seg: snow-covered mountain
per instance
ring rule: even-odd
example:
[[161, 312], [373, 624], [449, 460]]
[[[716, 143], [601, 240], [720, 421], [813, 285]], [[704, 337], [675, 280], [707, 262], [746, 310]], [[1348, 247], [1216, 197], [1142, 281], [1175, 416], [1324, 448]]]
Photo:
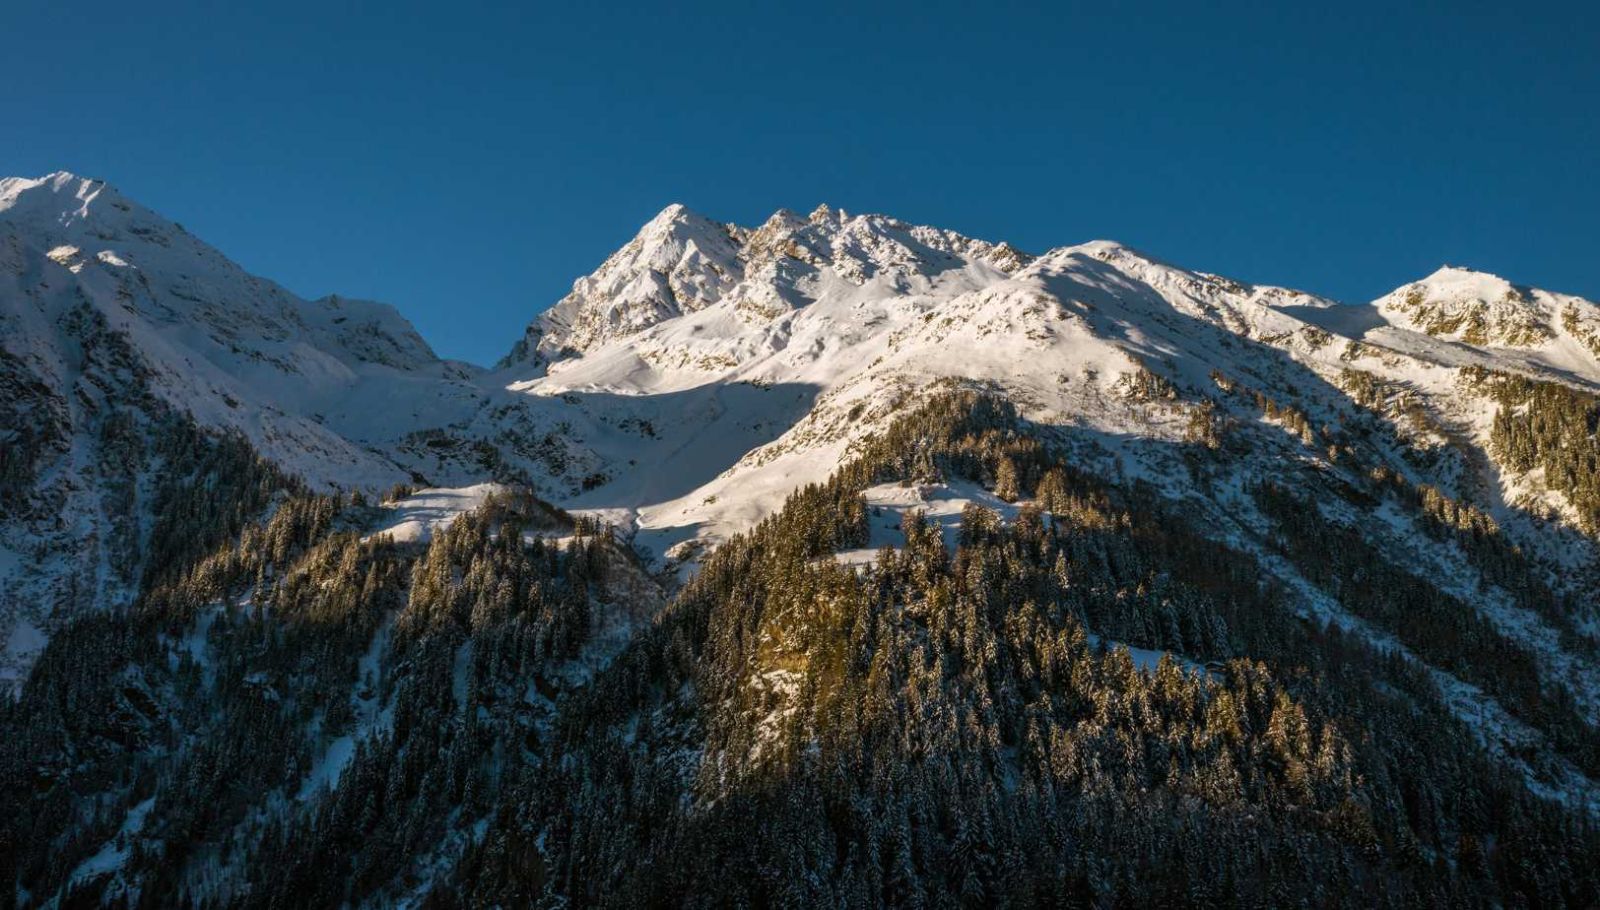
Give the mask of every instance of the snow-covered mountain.
[[468, 484], [486, 476], [570, 485], [595, 470], [592, 460], [521, 404], [525, 399], [483, 382], [481, 368], [439, 359], [405, 319], [387, 305], [335, 296], [308, 301], [246, 271], [174, 223], [133, 202], [103, 182], [60, 172], [41, 178], [0, 180], [0, 309], [5, 325], [0, 375], [6, 501], [0, 518], [0, 639], [9, 640], [0, 672], [19, 669], [42, 643], [42, 630], [88, 608], [128, 602], [144, 564], [139, 540], [149, 528], [154, 476], [164, 473], [157, 450], [169, 417], [213, 431], [239, 433], [267, 460], [316, 488], [382, 488], [405, 480]]
[[[1438, 871], [1472, 865], [1466, 818], [1522, 818], [1418, 790], [1407, 769], [1459, 746], [1472, 757], [1429, 771], [1477, 794], [1591, 819], [1600, 809], [1600, 436], [1600, 306], [1452, 266], [1361, 305], [1190, 270], [1105, 240], [1030, 253], [944, 230], [822, 207], [743, 228], [671, 205], [530, 325], [494, 369], [441, 360], [393, 308], [337, 297], [302, 300], [98, 181], [58, 174], [0, 182], [0, 622], [6, 678], [19, 683], [55, 634], [84, 636], [85, 658], [121, 668], [113, 691], [74, 677], [59, 645], [31, 702], [72, 717], [70, 697], [110, 706], [110, 732], [47, 718], [34, 730], [53, 758], [7, 763], [37, 778], [39, 826], [76, 805], [71, 849], [19, 874], [58, 887], [174, 888], [224, 901], [248, 894], [259, 843], [288, 852], [322, 841], [281, 835], [278, 824], [364, 833], [373, 794], [416, 785], [415, 755], [431, 769], [388, 849], [362, 845], [362, 860], [405, 873], [362, 881], [377, 902], [406, 903], [443, 881], [544, 880], [543, 866], [483, 861], [521, 829], [528, 853], [585, 867], [606, 849], [562, 838], [487, 797], [527, 786], [574, 819], [570, 792], [607, 792], [507, 770], [623, 764], [690, 826], [795, 741], [848, 713], [820, 704], [859, 670], [878, 704], [894, 682], [917, 694], [882, 749], [984, 727], [982, 809], [1039, 774], [1063, 795], [1077, 785], [1056, 771], [1114, 740], [1014, 731], [987, 706], [1078, 675], [1049, 669], [1080, 622], [1087, 642], [1128, 645], [1129, 666], [1173, 692], [1172, 666], [1243, 699], [1260, 696], [1258, 671], [1294, 681], [1250, 723], [1219, 722], [1262, 780], [1306, 757], [1312, 738], [1284, 700], [1305, 697], [1356, 745], [1322, 736], [1315, 759], [1276, 799], [1344, 799], [1281, 815], [1345, 839], [1345, 862], [1431, 855]], [[285, 743], [174, 882], [147, 878], [128, 842], [173, 848], [189, 810], [145, 792], [211, 774], [188, 770], [271, 715]], [[101, 789], [120, 813], [85, 809], [57, 783], [78, 774], [79, 740], [116, 742]], [[144, 594], [157, 600], [131, 658], [94, 621]], [[1149, 736], [1160, 724], [1102, 695], [1029, 704], [1029, 726], [1063, 706], [1094, 702]], [[1237, 806], [1226, 763], [1202, 792], [1173, 799]], [[875, 635], [920, 655], [884, 657], [862, 642]], [[939, 701], [973, 676], [994, 691]], [[1396, 710], [1412, 712], [1404, 733], [1378, 728]], [[954, 596], [990, 604], [941, 615]], [[872, 605], [873, 623], [830, 613]], [[358, 500], [308, 494], [362, 489]]]
[[[1179, 495], [1186, 487], [1171, 446], [1190, 431], [1195, 405], [1216, 393], [1215, 372], [1268, 389], [1294, 389], [1313, 425], [1348, 419], [1353, 405], [1344, 385], [1361, 372], [1422, 403], [1439, 425], [1400, 428], [1430, 447], [1451, 439], [1486, 445], [1491, 406], [1457, 382], [1462, 366], [1513, 370], [1588, 389], [1600, 384], [1600, 363], [1590, 341], [1600, 310], [1586, 300], [1514, 288], [1495, 277], [1449, 268], [1366, 306], [1349, 306], [1293, 290], [1251, 285], [1173, 266], [1109, 241], [1059, 248], [1036, 258], [1013, 249], [875, 215], [847, 216], [822, 207], [805, 220], [781, 211], [756, 230], [714, 223], [676, 206], [664, 211], [551, 311], [534, 321], [498, 373], [514, 391], [564, 400], [601, 422], [649, 422], [656, 434], [692, 429], [691, 437], [649, 457], [654, 468], [571, 499], [634, 528], [657, 554], [696, 537], [712, 543], [766, 515], [796, 485], [825, 478], [854, 442], [870, 435], [903, 404], [939, 381], [991, 386], [1013, 397], [1037, 423], [1095, 443]], [[1141, 394], [1146, 374], [1203, 396]], [[1482, 477], [1525, 499], [1518, 477]], [[1269, 437], [1258, 459], [1277, 459], [1286, 441]], [[1301, 444], [1296, 457], [1318, 457]]]
[[[1478, 366], [1537, 375], [1583, 389], [1600, 385], [1600, 309], [1586, 300], [1515, 287], [1495, 277], [1450, 267], [1365, 306], [1348, 306], [1293, 290], [1252, 285], [1171, 265], [1104, 240], [1028, 255], [1013, 248], [878, 215], [852, 215], [822, 206], [805, 218], [780, 210], [756, 229], [718, 223], [674, 204], [540, 317], [493, 372], [440, 359], [392, 307], [331, 296], [309, 302], [243, 270], [200, 240], [100, 181], [61, 174], [0, 182], [0, 276], [5, 317], [8, 423], [30, 443], [7, 452], [30, 506], [8, 508], [4, 540], [13, 653], [32, 650], [53, 613], [37, 594], [74, 575], [77, 602], [128, 592], [127, 582], [76, 545], [113, 520], [98, 499], [93, 416], [127, 391], [85, 332], [119, 337], [139, 386], [204, 427], [240, 431], [269, 461], [318, 488], [520, 480], [574, 509], [591, 510], [622, 528], [655, 559], [688, 557], [756, 523], [801, 484], [820, 481], [860, 442], [940, 382], [997, 389], [1105, 471], [1144, 475], [1175, 498], [1195, 494], [1179, 451], [1224, 381], [1289, 396], [1307, 429], [1293, 434], [1262, 421], [1257, 401], [1227, 399], [1205, 418], [1247, 424], [1256, 437], [1236, 468], [1239, 478], [1273, 465], [1328, 461], [1319, 429], [1351, 419], [1357, 409], [1345, 387], [1357, 373], [1421, 407], [1426, 423], [1395, 422], [1407, 444], [1445, 452], [1462, 443], [1485, 450], [1494, 406], [1459, 382], [1461, 368]], [[1538, 478], [1498, 470], [1490, 457], [1454, 481], [1491, 486], [1502, 522], [1536, 521], [1568, 506]]]

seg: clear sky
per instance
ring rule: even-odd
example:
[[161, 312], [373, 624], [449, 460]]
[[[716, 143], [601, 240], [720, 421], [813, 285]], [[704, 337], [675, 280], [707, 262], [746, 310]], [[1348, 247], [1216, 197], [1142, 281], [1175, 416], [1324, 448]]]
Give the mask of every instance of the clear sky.
[[713, 217], [752, 225], [780, 206], [807, 211], [822, 201], [853, 211], [878, 211], [1037, 251], [1096, 238], [1113, 238], [1180, 265], [1362, 302], [1450, 262], [1495, 272], [1515, 281], [1600, 298], [1600, 4], [1155, 4], [728, 4], [724, 6], [557, 4], [538, 10], [469, 4], [39, 3], [11, 0], [0, 20], [0, 175], [36, 176], [59, 168], [107, 179], [255, 270], [308, 297], [334, 292], [395, 303], [442, 354], [487, 364], [503, 354], [528, 320], [674, 200]]

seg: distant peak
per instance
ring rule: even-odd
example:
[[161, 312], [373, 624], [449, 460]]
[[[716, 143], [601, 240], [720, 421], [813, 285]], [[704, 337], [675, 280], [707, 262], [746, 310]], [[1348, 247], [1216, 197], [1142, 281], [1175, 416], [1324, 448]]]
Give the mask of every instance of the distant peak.
[[790, 233], [806, 226], [809, 222], [788, 208], [779, 208], [751, 233], [751, 237], [769, 238]]
[[15, 219], [41, 219], [67, 226], [89, 217], [91, 202], [120, 199], [120, 195], [102, 180], [85, 177], [63, 170], [35, 178], [12, 177], [0, 179], [0, 211]]
[[1470, 267], [1448, 264], [1443, 264], [1435, 271], [1422, 280], [1431, 281], [1437, 279], [1451, 280], [1472, 277], [1502, 281], [1506, 280], [1497, 275]]
[[674, 202], [664, 207], [652, 220], [654, 222], [664, 222], [676, 220], [686, 216], [694, 214], [686, 206], [681, 203]]
[[717, 222], [689, 208], [683, 204], [675, 202], [664, 207], [646, 226], [664, 227], [669, 225], [686, 223], [693, 224], [717, 224]]
[[763, 227], [776, 227], [780, 226], [795, 227], [804, 224], [806, 220], [790, 209], [780, 207], [764, 222]]
[[0, 178], [0, 186], [13, 192], [19, 192], [31, 189], [46, 188], [53, 192], [59, 192], [71, 185], [77, 184], [84, 188], [105, 187], [105, 181], [95, 178], [82, 176], [66, 170], [58, 170], [36, 178], [18, 177]]
[[835, 212], [827, 203], [822, 203], [807, 217], [812, 224], [823, 224], [827, 223], [838, 224], [844, 217], [843, 212]]
[[77, 181], [88, 183], [103, 183], [103, 181], [81, 175], [65, 170], [59, 170], [46, 175], [41, 180], [55, 184], [59, 188], [71, 183]]
[[1459, 298], [1495, 299], [1508, 296], [1516, 299], [1521, 296], [1510, 281], [1497, 275], [1468, 267], [1445, 264], [1425, 277], [1406, 286], [1412, 292], [1422, 291], [1428, 296], [1445, 296]]
[[1099, 259], [1107, 259], [1129, 257], [1153, 263], [1158, 261], [1114, 240], [1098, 239], [1086, 242], [1052, 249], [1041, 258], [1062, 259], [1078, 256], [1087, 256]]
[[1098, 252], [1112, 252], [1137, 253], [1125, 244], [1115, 240], [1107, 239], [1095, 239], [1079, 245], [1081, 249]]

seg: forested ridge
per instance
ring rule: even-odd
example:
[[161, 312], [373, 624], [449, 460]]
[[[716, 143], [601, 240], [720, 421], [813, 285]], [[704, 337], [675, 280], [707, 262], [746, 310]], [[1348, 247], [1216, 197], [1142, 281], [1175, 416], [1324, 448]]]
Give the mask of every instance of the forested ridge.
[[[91, 614], [53, 639], [17, 701], [0, 707], [0, 864], [0, 906], [325, 906], [410, 903], [431, 906], [1119, 906], [1145, 903], [1238, 906], [1594, 906], [1600, 902], [1600, 831], [1583, 805], [1535, 795], [1567, 765], [1596, 773], [1596, 729], [1524, 649], [1464, 602], [1355, 536], [1303, 495], [1264, 477], [1249, 493], [1270, 524], [1269, 552], [1427, 663], [1296, 607], [1303, 594], [1263, 571], [1262, 556], [1219, 541], [1199, 515], [1139, 482], [1109, 483], [1065, 460], [999, 396], [947, 390], [895, 421], [825, 483], [799, 489], [778, 513], [717, 549], [670, 600], [611, 533], [516, 492], [495, 496], [419, 546], [369, 534], [379, 508], [360, 496], [284, 493], [264, 517], [200, 557], [185, 543], [127, 614]], [[869, 567], [838, 564], [832, 554], [870, 542], [864, 491], [878, 484], [969, 480], [1020, 506], [1013, 519], [971, 505], [952, 548], [934, 523], [911, 515], [900, 547], [882, 549]], [[1468, 507], [1375, 470], [1358, 496], [1390, 497], [1436, 522], [1436, 537], [1464, 549], [1522, 602], [1552, 618], [1571, 614], [1518, 551]], [[1453, 710], [1429, 665], [1484, 688], [1540, 737], [1520, 756], [1498, 754]]]

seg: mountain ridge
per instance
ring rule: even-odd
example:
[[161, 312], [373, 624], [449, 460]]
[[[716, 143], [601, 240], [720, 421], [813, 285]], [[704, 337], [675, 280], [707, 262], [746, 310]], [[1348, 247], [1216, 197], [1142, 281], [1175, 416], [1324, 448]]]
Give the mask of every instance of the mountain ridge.
[[[833, 466], [864, 444], [921, 388], [946, 384], [1000, 390], [1049, 433], [1104, 471], [1142, 475], [1175, 499], [1202, 495], [1175, 457], [1202, 415], [1236, 422], [1251, 415], [1213, 400], [1219, 387], [1241, 382], [1292, 389], [1310, 382], [1325, 388], [1297, 404], [1267, 398], [1293, 424], [1287, 437], [1269, 423], [1242, 461], [1266, 471], [1321, 444], [1330, 423], [1350, 420], [1349, 376], [1402, 389], [1430, 413], [1423, 425], [1399, 428], [1417, 445], [1487, 444], [1489, 412], [1481, 395], [1463, 394], [1462, 371], [1500, 368], [1588, 388], [1600, 384], [1600, 368], [1584, 340], [1595, 305], [1448, 266], [1361, 309], [1291, 289], [1252, 285], [1171, 265], [1110, 240], [1058, 247], [1036, 256], [942, 230], [820, 206], [805, 218], [781, 210], [755, 230], [716, 222], [677, 204], [668, 206], [528, 330], [533, 359], [485, 373], [441, 362], [393, 309], [331, 296], [308, 302], [242, 272], [224, 257], [101, 182], [59, 173], [35, 181], [6, 180], [0, 210], [14, 248], [26, 232], [39, 269], [65, 269], [83, 296], [113, 299], [99, 308], [112, 331], [126, 334], [152, 388], [205, 425], [241, 431], [274, 462], [317, 486], [380, 487], [400, 481], [461, 485], [489, 480], [524, 482], [566, 506], [614, 524], [654, 564], [691, 573], [700, 555], [774, 511], [794, 488], [826, 479]], [[1447, 484], [1499, 484], [1495, 519], [1530, 528], [1546, 516], [1578, 522], [1562, 493], [1533, 473], [1502, 471], [1490, 459], [1452, 467]], [[66, 318], [70, 304], [44, 294], [42, 312], [7, 307], [27, 320]], [[57, 475], [68, 500], [95, 489], [69, 472]], [[17, 588], [29, 597], [62, 581], [45, 571]], [[198, 391], [188, 371], [210, 363], [212, 388]], [[1358, 312], [1361, 320], [1348, 337], [1326, 329]], [[438, 403], [400, 423], [394, 417], [420, 399]], [[13, 529], [13, 542], [39, 533], [37, 518]], [[1423, 478], [1404, 458], [1384, 456], [1402, 475]], [[64, 547], [81, 531], [70, 525], [54, 534]], [[51, 613], [37, 610], [26, 621], [42, 629]], [[87, 589], [109, 595], [103, 571]], [[348, 313], [367, 331], [344, 331]], [[356, 470], [329, 473], [342, 457]], [[251, 395], [232, 376], [268, 393]]]
[[[1129, 872], [1120, 842], [1162, 844], [1155, 865], [1238, 903], [1250, 875], [1337, 903], [1586, 902], [1599, 885], [1575, 870], [1600, 803], [1600, 307], [1449, 266], [1363, 306], [1187, 269], [1105, 240], [1032, 254], [940, 229], [822, 207], [744, 229], [669, 205], [531, 326], [494, 370], [441, 360], [392, 307], [335, 297], [299, 299], [95, 180], [0, 181], [0, 623], [3, 678], [18, 700], [1, 706], [0, 860], [24, 903], [135, 900], [237, 905], [483, 903], [684, 900], [731, 862], [788, 870], [745, 895], [753, 902], [894, 903], [942, 892], [1031, 903], [1197, 895]], [[1312, 872], [1332, 866], [1362, 871], [1334, 885]], [[1231, 849], [1209, 859], [1195, 832]]]
[[[112, 332], [127, 335], [151, 390], [205, 426], [242, 433], [273, 462], [316, 486], [379, 488], [400, 481], [466, 485], [487, 479], [519, 482], [615, 523], [658, 562], [702, 551], [771, 512], [794, 485], [823, 480], [830, 465], [868, 437], [909, 391], [934, 380], [988, 383], [1033, 404], [1041, 421], [1095, 431], [1120, 451], [1139, 438], [1176, 440], [1187, 417], [1175, 412], [1153, 424], [1126, 390], [1147, 374], [1203, 390], [1237, 338], [1280, 348], [1330, 382], [1363, 357], [1402, 358], [1395, 380], [1455, 411], [1478, 407], [1457, 399], [1453, 372], [1468, 366], [1505, 368], [1591, 388], [1600, 383], [1600, 310], [1587, 300], [1514, 286], [1495, 277], [1448, 267], [1363, 306], [1183, 269], [1109, 240], [1059, 247], [1038, 255], [881, 215], [853, 215], [822, 205], [805, 217], [781, 209], [755, 229], [719, 222], [670, 204], [552, 308], [534, 320], [511, 354], [490, 372], [441, 360], [393, 308], [329, 295], [309, 302], [244, 272], [218, 252], [101, 182], [59, 171], [39, 179], [8, 178], [0, 187], [0, 229], [6, 232], [13, 284], [7, 293], [8, 347], [26, 365], [16, 384], [43, 383], [60, 414], [78, 375], [61, 353], [73, 344], [54, 327], [86, 299]], [[1160, 452], [1139, 451], [1173, 493], [1172, 466]], [[40, 529], [13, 531], [14, 565]], [[48, 571], [24, 589], [28, 600], [60, 580]], [[654, 463], [654, 481], [633, 480], [629, 465]], [[73, 291], [41, 290], [54, 270]], [[1184, 327], [1191, 323], [1222, 331], [1213, 341]], [[1326, 356], [1340, 337], [1349, 361]], [[18, 343], [53, 338], [39, 351]]]

